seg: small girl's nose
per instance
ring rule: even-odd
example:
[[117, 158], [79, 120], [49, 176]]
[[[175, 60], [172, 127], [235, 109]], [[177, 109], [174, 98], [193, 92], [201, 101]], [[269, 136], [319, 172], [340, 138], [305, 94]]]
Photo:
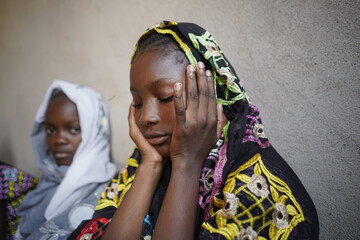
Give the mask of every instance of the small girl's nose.
[[140, 126], [147, 127], [154, 125], [158, 123], [160, 118], [159, 119], [158, 110], [156, 104], [157, 103], [146, 103], [148, 104], [143, 104], [143, 106], [139, 120], [139, 122]]
[[66, 144], [68, 141], [65, 135], [67, 134], [63, 133], [65, 132], [59, 131], [56, 136], [56, 139], [55, 140], [56, 144]]

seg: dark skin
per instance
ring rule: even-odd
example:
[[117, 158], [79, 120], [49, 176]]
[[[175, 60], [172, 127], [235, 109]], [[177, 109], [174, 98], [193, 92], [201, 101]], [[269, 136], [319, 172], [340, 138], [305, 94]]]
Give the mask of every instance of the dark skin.
[[72, 162], [76, 151], [81, 141], [81, 135], [80, 122], [76, 105], [71, 101], [63, 94], [59, 94], [59, 95], [50, 100], [45, 114], [45, 126], [47, 135], [46, 139], [51, 153], [59, 166], [62, 165], [70, 165]]
[[133, 184], [118, 208], [102, 238], [103, 239], [139, 239], [142, 229], [143, 220], [147, 213], [154, 193], [161, 176], [164, 164], [168, 161], [172, 161], [172, 170], [169, 185], [161, 208], [152, 239], [193, 239], [194, 237], [197, 202], [199, 187], [199, 179], [204, 161], [220, 135], [226, 119], [222, 112], [221, 105], [216, 105], [212, 75], [210, 71], [205, 71], [203, 63], [197, 63], [196, 69], [191, 65], [187, 66], [179, 64], [172, 55], [164, 56], [154, 50], [148, 50], [134, 60], [130, 73], [130, 83], [133, 100], [129, 113], [130, 136], [139, 148], [142, 155], [142, 162], [137, 169]]

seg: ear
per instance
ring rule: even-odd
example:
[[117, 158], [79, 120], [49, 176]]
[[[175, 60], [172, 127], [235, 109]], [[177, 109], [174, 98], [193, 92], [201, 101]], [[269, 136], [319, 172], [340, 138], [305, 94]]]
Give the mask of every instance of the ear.
[[219, 139], [221, 136], [222, 130], [225, 125], [226, 125], [227, 121], [227, 119], [223, 112], [223, 108], [221, 103], [218, 103], [217, 106], [217, 138]]

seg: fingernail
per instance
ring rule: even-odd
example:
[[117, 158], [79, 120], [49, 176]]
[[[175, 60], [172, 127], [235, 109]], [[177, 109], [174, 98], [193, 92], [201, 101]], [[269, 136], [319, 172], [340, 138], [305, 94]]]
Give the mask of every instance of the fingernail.
[[205, 74], [207, 75], [205, 76], [211, 77], [212, 75], [211, 71], [210, 70], [206, 70]]
[[203, 62], [199, 61], [198, 63], [198, 67], [202, 69], [205, 67]]
[[179, 91], [180, 89], [181, 91], [181, 83], [177, 82], [175, 84], [175, 90]]
[[194, 66], [190, 64], [188, 67], [188, 69], [190, 72], [191, 73], [195, 71], [195, 70]]

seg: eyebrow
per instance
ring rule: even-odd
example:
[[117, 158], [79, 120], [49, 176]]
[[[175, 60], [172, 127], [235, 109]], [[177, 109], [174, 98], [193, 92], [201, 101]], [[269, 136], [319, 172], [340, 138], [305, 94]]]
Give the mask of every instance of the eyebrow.
[[[172, 85], [176, 83], [174, 82], [169, 83], [169, 82], [169, 80], [174, 80], [174, 78], [169, 78], [163, 77], [165, 78], [160, 78], [156, 80], [150, 84], [150, 88], [156, 87], [158, 85], [164, 82], [168, 83], [170, 84], [168, 85], [172, 84]], [[130, 87], [130, 91], [135, 93], [137, 92], [134, 88]]]

